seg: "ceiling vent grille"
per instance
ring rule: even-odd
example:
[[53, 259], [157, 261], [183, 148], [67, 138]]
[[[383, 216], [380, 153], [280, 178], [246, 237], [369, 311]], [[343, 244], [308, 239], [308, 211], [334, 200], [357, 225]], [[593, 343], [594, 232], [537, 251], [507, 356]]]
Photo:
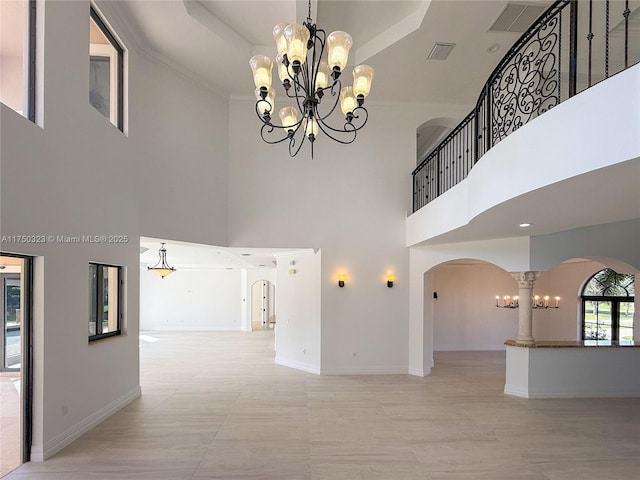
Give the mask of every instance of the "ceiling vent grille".
[[426, 59], [433, 60], [446, 60], [449, 55], [456, 44], [454, 43], [449, 43], [437, 42], [431, 50]]
[[532, 5], [513, 3], [508, 3], [488, 31], [524, 33], [528, 28], [544, 11], [546, 7], [538, 5]]

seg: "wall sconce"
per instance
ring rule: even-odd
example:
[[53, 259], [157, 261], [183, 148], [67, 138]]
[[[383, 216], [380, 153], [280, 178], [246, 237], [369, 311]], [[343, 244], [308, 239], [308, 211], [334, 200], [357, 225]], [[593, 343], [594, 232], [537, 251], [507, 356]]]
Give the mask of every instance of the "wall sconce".
[[556, 296], [554, 299], [555, 303], [554, 307], [549, 305], [549, 301], [550, 297], [545, 295], [542, 299], [537, 295], [533, 297], [532, 304], [532, 309], [538, 309], [559, 308], [560, 297]]
[[388, 288], [392, 288], [394, 283], [394, 276], [390, 274], [390, 275], [387, 276], [387, 286]]
[[338, 276], [338, 285], [340, 288], [344, 287], [345, 283], [345, 275], [342, 275], [342, 274]]

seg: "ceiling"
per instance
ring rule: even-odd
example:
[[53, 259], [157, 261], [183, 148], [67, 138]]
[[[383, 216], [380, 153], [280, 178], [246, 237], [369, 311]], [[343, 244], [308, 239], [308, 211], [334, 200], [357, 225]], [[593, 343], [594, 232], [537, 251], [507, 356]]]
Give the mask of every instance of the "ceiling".
[[[488, 31], [507, 5], [507, 1], [481, 0], [357, 0], [312, 0], [312, 19], [328, 33], [335, 30], [344, 30], [352, 35], [354, 43], [348, 64], [369, 63], [376, 71], [370, 100], [472, 104], [476, 100], [483, 82], [512, 43], [519, 37], [520, 33]], [[306, 1], [288, 0], [219, 1], [211, 0], [124, 0], [116, 2], [101, 2], [99, 6], [109, 12], [125, 26], [127, 37], [133, 39], [138, 48], [170, 65], [182, 69], [224, 95], [252, 95], [254, 90], [248, 59], [257, 53], [275, 57], [275, 47], [271, 31], [276, 23], [304, 22], [308, 14]], [[425, 59], [436, 42], [456, 43], [447, 61]], [[548, 5], [550, 0], [527, 0], [527, 3]], [[499, 43], [498, 52], [488, 53], [488, 47]]]
[[305, 252], [311, 249], [299, 249], [235, 248], [222, 247], [142, 237], [140, 241], [140, 263], [143, 267], [155, 265], [159, 260], [159, 254], [160, 242], [164, 242], [167, 253], [167, 263], [178, 270], [229, 270], [275, 268], [276, 256], [282, 253]]
[[[489, 30], [509, 4], [506, 0], [313, 0], [311, 7], [313, 21], [328, 33], [335, 30], [344, 30], [352, 35], [354, 43], [348, 64], [366, 63], [374, 66], [376, 73], [369, 101], [417, 102], [471, 106], [475, 103], [483, 84], [502, 57], [522, 33]], [[98, 5], [124, 26], [126, 38], [134, 43], [133, 47], [191, 76], [220, 94], [228, 96], [252, 96], [254, 89], [248, 59], [256, 53], [275, 57], [275, 48], [271, 32], [276, 23], [304, 22], [308, 14], [306, 1], [290, 0], [237, 0], [231, 1], [201, 0], [122, 0], [117, 2], [103, 1]], [[464, 227], [433, 239], [429, 243], [455, 242], [475, 239], [544, 234], [572, 225], [576, 227], [593, 224], [604, 204], [599, 196], [592, 194], [604, 172], [593, 173], [516, 198], [477, 217]], [[195, 264], [208, 268], [270, 268], [278, 251], [211, 247], [169, 242], [167, 246], [169, 263], [179, 268], [193, 268]], [[619, 168], [630, 170], [617, 178], [629, 178], [629, 188], [617, 188], [618, 217], [607, 216], [609, 222], [638, 217], [639, 194], [633, 181], [638, 165], [630, 163]], [[417, 148], [423, 156], [453, 125], [424, 124], [421, 128]], [[436, 42], [454, 43], [455, 47], [446, 60], [427, 60], [427, 56]], [[157, 262], [158, 240], [150, 239], [140, 245], [150, 250], [140, 255], [142, 264], [147, 265]], [[551, 5], [551, 0], [515, 0], [520, 4]], [[574, 201], [558, 209], [555, 199], [564, 197]], [[517, 224], [526, 221], [534, 224], [526, 232], [518, 228]]]

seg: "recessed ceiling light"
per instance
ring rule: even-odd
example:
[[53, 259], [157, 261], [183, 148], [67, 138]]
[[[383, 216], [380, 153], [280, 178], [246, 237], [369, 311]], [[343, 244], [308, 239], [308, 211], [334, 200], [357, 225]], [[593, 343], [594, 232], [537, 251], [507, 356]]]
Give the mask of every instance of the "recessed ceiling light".
[[251, 256], [251, 254], [249, 253], [243, 253], [240, 255], [245, 256]]
[[519, 227], [524, 228], [534, 225], [530, 223], [521, 223], [520, 225], [519, 223]]
[[487, 48], [487, 52], [491, 54], [496, 52], [500, 49], [501, 45], [498, 43], [494, 43], [489, 47]]

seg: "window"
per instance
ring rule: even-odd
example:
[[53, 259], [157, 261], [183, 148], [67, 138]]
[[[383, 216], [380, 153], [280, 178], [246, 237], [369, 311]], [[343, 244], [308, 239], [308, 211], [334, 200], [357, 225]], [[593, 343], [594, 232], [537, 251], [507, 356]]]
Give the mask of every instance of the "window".
[[90, 8], [90, 39], [89, 60], [90, 70], [89, 103], [119, 129], [123, 131], [123, 49], [94, 8]]
[[608, 268], [595, 273], [586, 284], [582, 293], [583, 327], [583, 340], [598, 340], [633, 341], [634, 301], [635, 287], [633, 274], [620, 274]]
[[35, 20], [36, 0], [0, 0], [0, 101], [4, 104], [30, 120], [35, 122]]
[[121, 267], [99, 264], [89, 264], [89, 341], [121, 334], [121, 287], [123, 283], [121, 276]]

